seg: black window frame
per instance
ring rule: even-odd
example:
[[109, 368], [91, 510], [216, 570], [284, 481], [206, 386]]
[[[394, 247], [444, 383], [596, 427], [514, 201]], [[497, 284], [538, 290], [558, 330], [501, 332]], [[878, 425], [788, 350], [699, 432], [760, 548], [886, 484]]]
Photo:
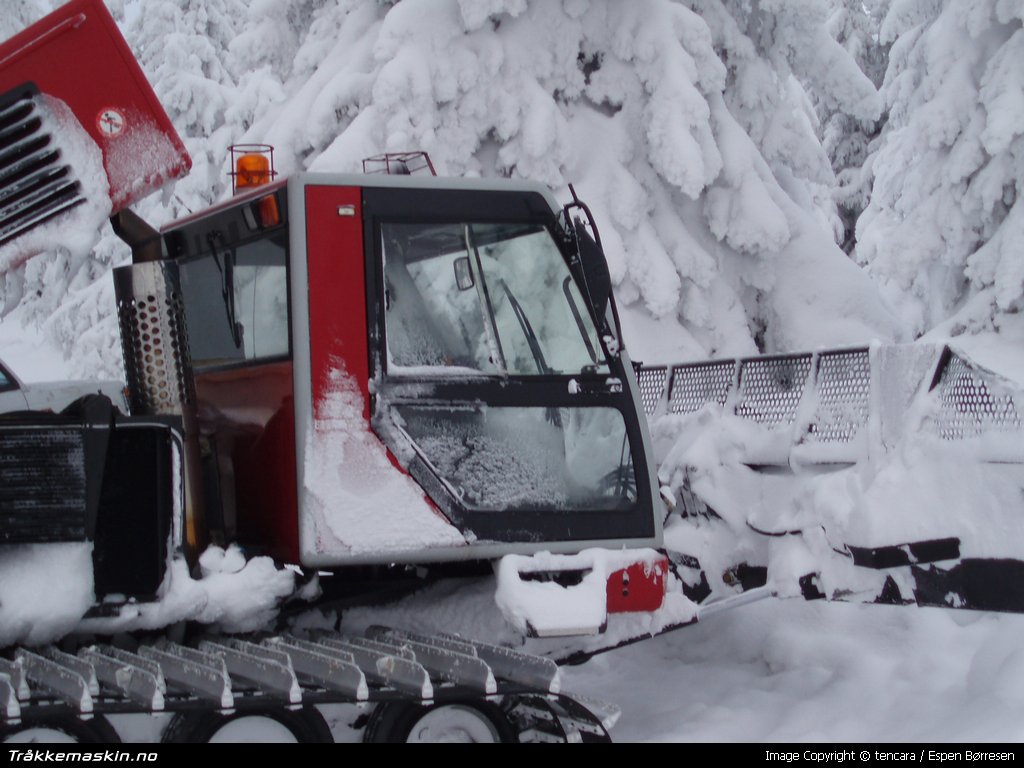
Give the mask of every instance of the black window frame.
[[[252, 229], [242, 210], [253, 208], [260, 200], [247, 199], [196, 221], [190, 221], [163, 234], [168, 254], [180, 265], [212, 256], [209, 238], [214, 235], [219, 238], [218, 249], [223, 250], [234, 250], [271, 237], [279, 237], [283, 243], [284, 255], [288, 351], [282, 354], [224, 362], [206, 365], [192, 357], [192, 365], [197, 373], [208, 373], [269, 365], [292, 360], [294, 348], [290, 235], [287, 211], [287, 196], [284, 188], [267, 193], [275, 197], [281, 221], [271, 227]], [[198, 330], [189, 326], [190, 339]]]
[[0, 381], [0, 392], [16, 391], [22, 389], [11, 371], [0, 362], [0, 377], [3, 377]]
[[[644, 539], [655, 537], [654, 504], [648, 476], [650, 458], [645, 454], [643, 432], [621, 358], [608, 355], [608, 373], [505, 374], [481, 372], [464, 376], [388, 375], [381, 226], [385, 223], [476, 223], [525, 222], [542, 224], [552, 235], [573, 278], [579, 283], [578, 271], [573, 266], [574, 244], [562, 235], [557, 219], [542, 194], [528, 191], [433, 189], [370, 187], [363, 189], [363, 204], [369, 369], [376, 386], [371, 391], [371, 426], [393, 454], [406, 457], [407, 470], [451, 522], [477, 539], [504, 543]], [[417, 451], [412, 453], [404, 434], [380, 405], [482, 404], [490, 407], [615, 408], [623, 419], [633, 464], [637, 497], [630, 510], [565, 510], [554, 507], [500, 511], [476, 511], [466, 508]], [[579, 291], [597, 328], [601, 328], [583, 290]], [[608, 387], [608, 379], [619, 379], [620, 388]], [[570, 393], [569, 381], [575, 379], [580, 386]], [[429, 385], [430, 396], [424, 396], [424, 385]]]

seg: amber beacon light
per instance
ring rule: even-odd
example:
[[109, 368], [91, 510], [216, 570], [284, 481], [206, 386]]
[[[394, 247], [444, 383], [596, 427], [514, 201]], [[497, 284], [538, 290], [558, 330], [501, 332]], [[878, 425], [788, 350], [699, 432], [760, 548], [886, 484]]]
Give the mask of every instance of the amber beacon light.
[[271, 145], [259, 144], [239, 144], [230, 146], [230, 150], [233, 170], [230, 174], [232, 178], [232, 186], [234, 194], [270, 183], [276, 177], [277, 173], [274, 167], [274, 150]]

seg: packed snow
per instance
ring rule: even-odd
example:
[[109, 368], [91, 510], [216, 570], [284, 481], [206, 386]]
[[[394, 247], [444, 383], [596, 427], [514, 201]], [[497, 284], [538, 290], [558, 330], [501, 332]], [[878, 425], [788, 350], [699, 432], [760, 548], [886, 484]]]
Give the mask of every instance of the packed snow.
[[69, 543], [0, 545], [0, 645], [21, 644], [37, 646], [53, 642], [73, 632], [105, 636], [127, 631], [160, 629], [185, 621], [197, 621], [223, 632], [252, 632], [273, 624], [283, 600], [296, 595], [296, 576], [266, 557], [247, 558], [236, 546], [208, 548], [201, 557], [195, 579], [181, 556], [169, 558], [168, 570], [156, 602], [146, 603], [128, 602], [98, 616], [86, 617], [86, 613], [94, 604], [91, 543]]
[[[769, 563], [773, 590], [794, 595], [798, 577], [818, 569], [821, 583], [877, 593], [878, 573], [852, 571], [837, 547], [908, 542], [934, 533], [959, 536], [965, 555], [1020, 556], [1021, 466], [981, 460], [1020, 452], [1019, 434], [982, 443], [941, 441], [927, 428], [935, 401], [922, 385], [936, 345], [951, 344], [1023, 402], [1024, 276], [1019, 250], [1024, 237], [1024, 13], [1018, 0], [810, 0], [752, 3], [741, 0], [527, 0], [271, 1], [147, 2], [145, 14], [131, 1], [113, 3], [133, 48], [194, 158], [193, 174], [137, 208], [156, 225], [227, 196], [226, 148], [231, 142], [266, 141], [276, 145], [279, 170], [355, 171], [362, 157], [388, 150], [427, 149], [442, 175], [527, 177], [547, 184], [566, 202], [568, 181], [593, 208], [602, 234], [631, 357], [654, 363], [844, 346], [923, 340], [876, 415], [900, 415], [846, 449], [854, 464], [823, 469], [792, 443], [710, 407], [688, 417], [666, 416], [653, 429], [663, 475], [677, 491], [685, 479], [722, 517], [666, 527], [668, 546], [699, 556], [719, 597], [734, 591], [718, 576], [740, 558]], [[1024, 712], [1024, 616], [800, 601], [795, 599], [749, 605], [566, 670], [563, 687], [623, 706], [617, 740], [1019, 740]], [[231, 547], [205, 552], [198, 580], [176, 559], [161, 604], [127, 606], [117, 618], [80, 620], [93, 599], [87, 546], [5, 547], [0, 555], [0, 642], [44, 643], [72, 629], [109, 632], [197, 619], [229, 632], [265, 627], [294, 586], [293, 573]], [[39, 248], [43, 254], [0, 276], [0, 354], [26, 380], [119, 376], [121, 368], [110, 271], [128, 252], [97, 220]], [[524, 633], [496, 605], [523, 617], [525, 592], [482, 580], [438, 583], [391, 606], [347, 611], [339, 620], [344, 631], [385, 623], [520, 644]], [[323, 504], [323, 531], [355, 548], [374, 543], [352, 534], [353, 511], [371, 503], [366, 479], [340, 460], [356, 452], [370, 473], [388, 460], [350, 421], [363, 410], [341, 373], [309, 453], [338, 460], [311, 476], [307, 492]], [[402, 519], [408, 547], [462, 542], [410, 483], [369, 491]], [[20, 0], [0, 22], [3, 37], [42, 14], [50, 0]], [[574, 624], [590, 606], [561, 594], [544, 605]], [[781, 473], [754, 472], [745, 458], [786, 452]], [[696, 615], [682, 594], [670, 594], [671, 624]], [[103, 183], [86, 149], [78, 164], [88, 186]], [[307, 613], [293, 627], [333, 626], [339, 617]], [[628, 618], [609, 617], [610, 633], [635, 631]], [[760, 537], [753, 530], [803, 530], [803, 536]], [[152, 738], [152, 724], [125, 730], [130, 739]]]
[[313, 426], [308, 439], [303, 493], [309, 514], [303, 516], [302, 545], [305, 551], [316, 557], [344, 559], [386, 549], [398, 556], [405, 552], [428, 548], [465, 546], [466, 541], [462, 534], [439, 513], [409, 476], [396, 472], [383, 443], [366, 429], [364, 417], [365, 400], [353, 378], [340, 367], [331, 372], [327, 395], [316, 405]]

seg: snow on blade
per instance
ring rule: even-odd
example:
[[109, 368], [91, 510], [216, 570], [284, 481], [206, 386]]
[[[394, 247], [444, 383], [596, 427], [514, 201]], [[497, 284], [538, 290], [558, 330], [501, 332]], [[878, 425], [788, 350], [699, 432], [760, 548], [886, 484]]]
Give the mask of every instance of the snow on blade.
[[[1024, 558], [1024, 522], [1019, 513], [1024, 474], [1020, 416], [1014, 404], [1024, 402], [1024, 385], [996, 375], [955, 354], [946, 363], [939, 346], [917, 345], [872, 349], [870, 411], [846, 443], [816, 437], [822, 425], [807, 421], [817, 411], [820, 382], [809, 380], [792, 423], [758, 423], [761, 413], [710, 404], [693, 413], [668, 415], [654, 425], [654, 435], [663, 455], [661, 473], [676, 488], [691, 492], [717, 514], [672, 521], [666, 528], [666, 545], [697, 556], [710, 578], [741, 562], [767, 565], [771, 586], [782, 594], [799, 594], [798, 579], [808, 573], [819, 573], [819, 589], [877, 595], [889, 572], [854, 567], [846, 547], [889, 547], [955, 537], [961, 558]], [[900, 585], [904, 598], [913, 596], [913, 585]]]
[[[617, 550], [587, 549], [575, 555], [559, 555], [543, 552], [529, 556], [507, 555], [500, 560], [496, 569], [497, 576], [496, 603], [513, 626], [523, 632], [530, 630], [538, 636], [597, 634], [607, 622], [607, 581], [613, 572], [641, 562], [651, 567], [662, 557], [654, 550]], [[564, 587], [553, 580], [531, 580], [529, 573], [576, 571], [583, 573], [580, 583]]]

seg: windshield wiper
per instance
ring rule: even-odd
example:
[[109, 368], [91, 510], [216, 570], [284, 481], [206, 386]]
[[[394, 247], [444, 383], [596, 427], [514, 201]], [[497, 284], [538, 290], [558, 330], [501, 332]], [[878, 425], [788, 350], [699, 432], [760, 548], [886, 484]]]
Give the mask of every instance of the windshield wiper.
[[571, 276], [568, 276], [563, 279], [562, 289], [578, 329], [584, 342], [588, 354], [596, 367], [599, 363], [598, 355], [593, 345], [582, 317], [571, 291], [570, 286], [572, 282]]
[[540, 374], [549, 374], [553, 371], [547, 364], [538, 340], [529, 318], [505, 281], [501, 279], [499, 283], [507, 298], [520, 325]]
[[487, 340], [494, 362], [502, 374], [507, 374], [508, 370], [506, 361], [497, 330], [497, 326], [494, 312], [485, 278], [481, 257], [478, 249], [472, 240], [470, 225], [466, 224], [463, 229], [467, 255], [472, 255], [471, 264], [475, 263], [477, 275], [476, 284], [479, 302], [481, 306]]
[[221, 277], [221, 291], [227, 315], [229, 330], [236, 349], [241, 349], [242, 343], [243, 327], [237, 320], [235, 301], [234, 278], [234, 251], [226, 250], [223, 255], [223, 265], [218, 255], [217, 240], [221, 239], [220, 232], [212, 232], [207, 237], [207, 242], [210, 247], [213, 261]]

